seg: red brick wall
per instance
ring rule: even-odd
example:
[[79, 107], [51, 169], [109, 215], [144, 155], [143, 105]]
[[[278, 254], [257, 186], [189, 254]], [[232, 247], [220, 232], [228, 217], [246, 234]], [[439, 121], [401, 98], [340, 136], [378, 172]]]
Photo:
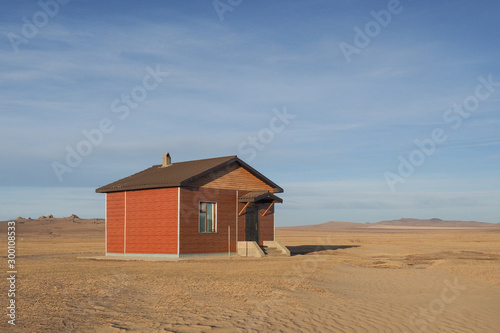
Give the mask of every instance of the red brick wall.
[[[235, 190], [228, 190], [205, 188], [181, 188], [181, 213], [180, 226], [181, 230], [180, 237], [180, 254], [207, 253], [228, 253], [228, 226], [231, 226], [231, 252], [236, 252], [236, 207], [237, 199]], [[199, 233], [199, 201], [217, 202], [217, 229], [216, 233]]]
[[144, 253], [167, 254], [177, 254], [177, 243], [178, 211], [177, 207], [178, 203], [178, 188], [164, 188], [162, 189], [157, 189], [134, 191], [128, 191], [126, 194], [126, 253]]
[[124, 192], [106, 193], [106, 224], [107, 246], [106, 253], [124, 253], [124, 218], [125, 220], [124, 211], [125, 203], [124, 196]]
[[[107, 193], [107, 253], [144, 253], [167, 254], [177, 254], [177, 231], [178, 219], [177, 200], [178, 188], [158, 189]], [[125, 206], [126, 208], [126, 219], [125, 216]], [[127, 240], [124, 246], [124, 239]]]

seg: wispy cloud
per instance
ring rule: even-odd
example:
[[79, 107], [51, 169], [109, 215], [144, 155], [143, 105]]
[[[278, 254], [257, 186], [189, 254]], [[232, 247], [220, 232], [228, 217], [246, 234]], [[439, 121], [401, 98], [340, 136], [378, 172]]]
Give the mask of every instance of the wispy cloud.
[[[490, 161], [498, 154], [499, 90], [436, 152], [435, 157], [404, 185], [406, 192], [420, 186], [420, 195], [386, 196], [381, 175], [394, 165], [395, 154], [413, 150], [414, 139], [427, 137], [434, 127], [443, 125], [442, 113], [474, 92], [478, 75], [491, 75], [499, 82], [498, 48], [493, 31], [498, 31], [497, 4], [471, 7], [470, 3], [434, 5], [413, 2], [349, 66], [338, 46], [341, 41], [352, 39], [354, 26], [365, 23], [377, 5], [348, 2], [259, 3], [247, 2], [221, 23], [210, 3], [172, 1], [167, 3], [101, 2], [69, 2], [33, 39], [15, 54], [5, 35], [11, 31], [21, 31], [23, 17], [39, 9], [37, 3], [0, 4], [3, 14], [0, 74], [0, 139], [8, 144], [2, 145], [1, 186], [60, 186], [50, 167], [51, 161], [65, 159], [66, 147], [82, 141], [82, 130], [95, 128], [104, 117], [116, 121], [116, 128], [70, 176], [63, 186], [72, 187], [101, 185], [156, 163], [163, 152], [170, 151], [177, 160], [236, 154], [238, 143], [267, 126], [273, 108], [285, 107], [298, 117], [251, 164], [285, 188], [291, 207], [284, 205], [285, 216], [297, 222], [287, 210], [296, 210], [302, 200], [318, 206], [318, 221], [335, 212], [328, 205], [344, 212], [345, 220], [371, 220], [413, 209], [420, 203], [420, 211], [451, 212], [424, 200], [426, 196], [433, 202], [441, 202], [432, 193], [441, 193], [451, 200], [456, 189], [452, 182], [440, 183], [443, 188], [437, 189], [431, 184], [437, 179], [461, 179], [463, 188], [472, 188], [476, 191], [490, 190], [488, 182], [477, 188], [477, 173], [494, 180], [500, 177]], [[118, 121], [111, 109], [111, 102], [129, 92], [145, 75], [145, 67], [158, 65], [170, 73], [169, 78], [123, 121]], [[343, 197], [313, 182], [328, 184], [346, 179], [348, 185], [330, 184], [341, 191], [349, 192], [355, 185], [357, 195]], [[489, 206], [483, 210], [490, 220], [500, 212]], [[467, 26], [456, 20], [457, 14], [467, 19]]]

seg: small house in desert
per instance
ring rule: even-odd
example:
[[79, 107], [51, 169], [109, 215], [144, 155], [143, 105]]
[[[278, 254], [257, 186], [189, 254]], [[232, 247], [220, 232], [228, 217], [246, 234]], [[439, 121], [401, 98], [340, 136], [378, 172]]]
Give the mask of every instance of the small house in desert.
[[96, 189], [96, 193], [106, 193], [106, 255], [134, 255], [180, 257], [199, 255], [239, 254], [245, 256], [263, 256], [262, 247], [267, 246], [272, 250], [286, 254], [288, 250], [275, 240], [275, 203], [282, 203], [282, 199], [276, 196], [284, 190], [236, 156], [231, 156], [173, 163], [168, 153], [163, 156], [163, 163]]

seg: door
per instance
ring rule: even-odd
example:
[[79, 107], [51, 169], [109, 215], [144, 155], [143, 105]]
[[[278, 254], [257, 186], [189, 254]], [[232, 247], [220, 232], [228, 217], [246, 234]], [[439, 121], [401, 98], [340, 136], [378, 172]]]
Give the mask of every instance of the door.
[[246, 208], [246, 214], [245, 235], [246, 233], [245, 240], [248, 241], [254, 241], [258, 243], [259, 243], [259, 218], [258, 211], [257, 207], [253, 206]]

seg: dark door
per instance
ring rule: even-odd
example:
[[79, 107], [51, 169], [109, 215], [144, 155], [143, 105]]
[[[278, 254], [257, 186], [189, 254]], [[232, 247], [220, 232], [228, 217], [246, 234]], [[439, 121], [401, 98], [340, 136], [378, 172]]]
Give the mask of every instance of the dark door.
[[258, 243], [259, 243], [259, 220], [258, 211], [257, 207], [248, 207], [246, 210], [246, 225], [245, 229], [246, 237], [245, 241], [254, 241]]

